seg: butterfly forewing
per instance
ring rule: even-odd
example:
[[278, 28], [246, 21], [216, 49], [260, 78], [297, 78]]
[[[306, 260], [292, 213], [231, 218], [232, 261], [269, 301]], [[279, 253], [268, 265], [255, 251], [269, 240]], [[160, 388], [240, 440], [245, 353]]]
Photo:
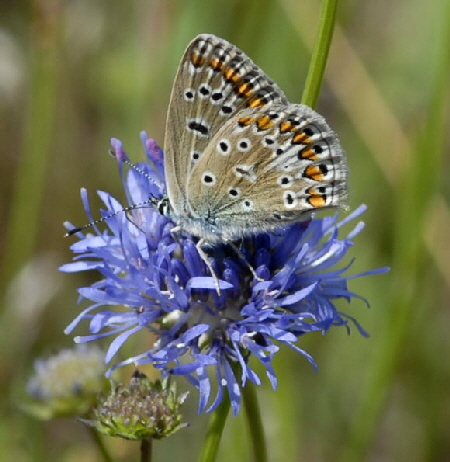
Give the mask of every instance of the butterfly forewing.
[[187, 196], [194, 217], [206, 217], [220, 230], [224, 239], [233, 239], [257, 231], [274, 228], [287, 223], [300, 220], [305, 212], [315, 209], [346, 205], [347, 186], [346, 182], [347, 172], [346, 160], [337, 137], [321, 116], [307, 106], [297, 104], [275, 105], [267, 109], [247, 109], [233, 116], [212, 138], [205, 149], [203, 155], [194, 166], [188, 179]]
[[251, 111], [266, 108], [273, 104], [288, 104], [284, 94], [272, 80], [262, 71], [240, 50], [226, 41], [212, 35], [203, 34], [195, 38], [190, 44], [183, 55], [175, 80], [170, 101], [166, 126], [165, 153], [166, 179], [169, 199], [175, 216], [184, 216], [191, 212], [187, 199], [187, 185], [193, 166], [202, 159], [211, 140], [230, 119], [237, 118], [242, 111]]

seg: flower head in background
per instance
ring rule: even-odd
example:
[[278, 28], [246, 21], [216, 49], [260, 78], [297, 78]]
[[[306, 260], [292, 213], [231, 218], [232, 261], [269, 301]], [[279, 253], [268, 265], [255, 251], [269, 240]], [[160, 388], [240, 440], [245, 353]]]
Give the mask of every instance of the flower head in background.
[[[174, 224], [149, 205], [149, 198], [163, 197], [164, 179], [163, 153], [157, 145], [142, 134], [148, 162], [138, 164], [126, 174], [122, 170], [125, 154], [119, 141], [113, 140], [113, 148], [120, 167], [128, 205], [141, 204], [122, 214], [123, 205], [106, 192], [98, 192], [107, 209], [102, 211], [108, 230], [102, 231], [94, 224], [94, 233], [76, 233], [79, 239], [71, 248], [76, 255], [75, 262], [62, 266], [62, 270], [68, 272], [97, 270], [102, 278], [90, 286], [79, 289], [81, 297], [93, 301], [66, 329], [69, 333], [83, 320], [89, 321], [90, 335], [76, 338], [79, 343], [106, 337], [112, 338], [106, 357], [107, 362], [111, 361], [126, 340], [138, 331], [146, 330], [156, 339], [149, 349], [113, 366], [150, 363], [161, 371], [163, 376], [170, 374], [185, 376], [199, 391], [199, 411], [216, 409], [225, 391], [229, 394], [234, 414], [239, 410], [241, 389], [248, 380], [258, 385], [262, 381], [251, 365], [253, 358], [261, 363], [272, 386], [276, 388], [277, 378], [271, 362], [282, 344], [292, 348], [314, 365], [314, 359], [297, 345], [299, 337], [309, 332], [326, 332], [330, 327], [355, 325], [362, 334], [367, 335], [354, 319], [338, 310], [334, 301], [341, 299], [348, 301], [358, 296], [348, 290], [347, 283], [350, 278], [383, 272], [384, 268], [357, 275], [344, 275], [352, 263], [340, 266], [353, 244], [352, 240], [364, 227], [360, 221], [346, 237], [339, 237], [339, 227], [354, 220], [366, 209], [362, 206], [339, 223], [337, 214], [323, 218], [312, 218], [271, 233], [260, 233], [244, 240], [238, 245], [246, 261], [227, 245], [213, 247], [208, 252], [221, 285], [220, 296], [215, 289], [215, 282], [196, 248], [197, 239], [189, 234], [171, 233]], [[82, 189], [82, 198], [89, 220], [93, 221], [86, 192]], [[249, 264], [256, 271], [257, 279], [248, 268]], [[218, 388], [212, 398], [213, 382]]]
[[112, 388], [108, 394], [102, 395], [93, 411], [93, 420], [83, 419], [83, 422], [95, 428], [100, 432], [109, 436], [120, 437], [130, 440], [159, 439], [166, 437], [187, 426], [187, 424], [181, 422], [182, 418], [180, 409], [188, 394], [177, 395], [175, 384], [166, 380], [153, 383], [142, 373], [135, 371], [128, 386], [112, 384]]
[[94, 346], [76, 345], [76, 347], [62, 350], [56, 354], [45, 359], [41, 358], [35, 361], [35, 372], [28, 382], [28, 392], [33, 400], [23, 406], [26, 411], [40, 419], [47, 420], [55, 417], [84, 415], [96, 402], [98, 394], [107, 388], [109, 382], [105, 377], [104, 352]]

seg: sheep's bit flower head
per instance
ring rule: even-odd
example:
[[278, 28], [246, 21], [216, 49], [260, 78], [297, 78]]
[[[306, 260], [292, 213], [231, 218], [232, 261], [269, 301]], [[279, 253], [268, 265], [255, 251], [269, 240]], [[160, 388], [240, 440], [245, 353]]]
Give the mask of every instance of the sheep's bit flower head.
[[[126, 175], [122, 167], [127, 158], [120, 141], [113, 139], [112, 145], [121, 173], [128, 204], [144, 204], [126, 212], [118, 213], [105, 220], [108, 230], [101, 231], [94, 225], [94, 234], [75, 233], [80, 240], [70, 248], [77, 256], [74, 262], [63, 266], [62, 270], [68, 272], [97, 270], [103, 278], [90, 286], [79, 289], [80, 296], [94, 302], [68, 326], [66, 332], [71, 332], [80, 321], [88, 319], [91, 335], [75, 338], [78, 343], [114, 335], [106, 356], [108, 363], [128, 338], [140, 330], [147, 330], [156, 340], [150, 349], [113, 366], [110, 371], [122, 365], [150, 363], [161, 371], [164, 378], [169, 374], [185, 376], [199, 391], [199, 412], [216, 409], [227, 389], [235, 415], [239, 410], [241, 390], [247, 380], [260, 385], [260, 378], [251, 366], [250, 358], [254, 357], [262, 364], [273, 388], [277, 387], [277, 378], [272, 366], [274, 356], [283, 344], [295, 350], [315, 366], [313, 358], [296, 344], [299, 337], [309, 332], [326, 332], [330, 327], [355, 325], [362, 335], [367, 335], [353, 318], [339, 311], [333, 303], [338, 299], [350, 300], [358, 296], [347, 289], [347, 280], [354, 277], [384, 272], [385, 268], [351, 276], [344, 275], [351, 264], [336, 268], [353, 244], [352, 240], [364, 227], [360, 221], [345, 238], [338, 237], [339, 228], [360, 215], [366, 208], [361, 206], [339, 223], [336, 215], [320, 218], [311, 218], [271, 233], [263, 233], [244, 239], [239, 245], [247, 263], [225, 244], [208, 250], [213, 266], [221, 281], [221, 295], [217, 294], [215, 282], [196, 248], [197, 238], [183, 233], [170, 233], [175, 224], [152, 208], [149, 199], [164, 196], [164, 175], [163, 154], [160, 148], [143, 133], [142, 138], [148, 162], [136, 164]], [[108, 193], [98, 192], [107, 209], [102, 211], [103, 217], [122, 211], [123, 206]], [[82, 198], [89, 220], [93, 221], [86, 192], [82, 190]], [[218, 387], [208, 408], [214, 382]], [[254, 277], [247, 265], [255, 269], [258, 278]], [[109, 305], [121, 307], [108, 310]]]
[[108, 381], [105, 377], [104, 352], [95, 346], [77, 345], [73, 348], [61, 350], [56, 354], [47, 358], [40, 358], [36, 360], [34, 366], [35, 372], [28, 382], [27, 388], [30, 399], [21, 406], [25, 411], [42, 420], [65, 416], [77, 416], [86, 414], [92, 406], [96, 403], [98, 394], [108, 388]]
[[135, 371], [128, 386], [112, 384], [111, 392], [100, 397], [96, 406], [93, 410], [93, 420], [82, 419], [83, 422], [95, 428], [100, 432], [109, 436], [121, 437], [130, 440], [159, 439], [166, 437], [187, 426], [187, 424], [181, 422], [180, 408], [187, 396], [187, 392], [177, 396], [175, 383], [170, 384], [168, 380], [152, 382], [141, 372]]

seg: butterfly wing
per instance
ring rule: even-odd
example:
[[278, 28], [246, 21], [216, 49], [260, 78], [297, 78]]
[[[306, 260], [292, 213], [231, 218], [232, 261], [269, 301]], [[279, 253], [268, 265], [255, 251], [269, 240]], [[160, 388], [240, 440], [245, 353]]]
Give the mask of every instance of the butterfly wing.
[[202, 226], [206, 229], [212, 228], [221, 239], [230, 240], [258, 231], [273, 229], [283, 224], [301, 220], [306, 212], [320, 208], [345, 206], [347, 197], [347, 168], [345, 155], [336, 136], [322, 116], [306, 106], [298, 104], [274, 105], [267, 109], [247, 109], [231, 119], [213, 136], [203, 154], [191, 171], [187, 190], [189, 205], [197, 223], [204, 219]]
[[166, 179], [169, 200], [175, 216], [186, 216], [189, 212], [186, 193], [188, 179], [194, 164], [202, 158], [211, 140], [228, 120], [246, 108], [258, 108], [267, 107], [275, 103], [287, 103], [285, 96], [275, 83], [269, 78], [239, 49], [226, 41], [213, 35], [202, 34], [195, 38], [188, 46], [181, 60], [174, 83], [169, 105], [164, 146]]

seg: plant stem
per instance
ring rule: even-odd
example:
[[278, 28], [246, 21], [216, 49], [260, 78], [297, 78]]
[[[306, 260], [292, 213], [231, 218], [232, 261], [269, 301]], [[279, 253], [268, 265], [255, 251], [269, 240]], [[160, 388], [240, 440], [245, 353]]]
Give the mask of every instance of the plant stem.
[[319, 23], [318, 35], [314, 47], [309, 68], [301, 101], [302, 103], [314, 108], [317, 102], [326, 66], [329, 50], [333, 35], [338, 0], [323, 0]]
[[211, 462], [215, 461], [217, 454], [219, 445], [225, 424], [230, 408], [230, 401], [228, 395], [226, 395], [219, 406], [213, 413], [199, 460], [199, 462]]
[[256, 462], [267, 462], [267, 447], [264, 434], [260, 410], [259, 407], [255, 388], [253, 384], [247, 383], [245, 388], [243, 390], [243, 401], [246, 413], [247, 423], [251, 438], [253, 450], [253, 460]]
[[141, 440], [141, 446], [140, 451], [141, 449], [141, 456], [140, 461], [143, 462], [151, 462], [152, 460], [152, 453], [153, 441], [150, 437], [149, 439], [145, 439]]

